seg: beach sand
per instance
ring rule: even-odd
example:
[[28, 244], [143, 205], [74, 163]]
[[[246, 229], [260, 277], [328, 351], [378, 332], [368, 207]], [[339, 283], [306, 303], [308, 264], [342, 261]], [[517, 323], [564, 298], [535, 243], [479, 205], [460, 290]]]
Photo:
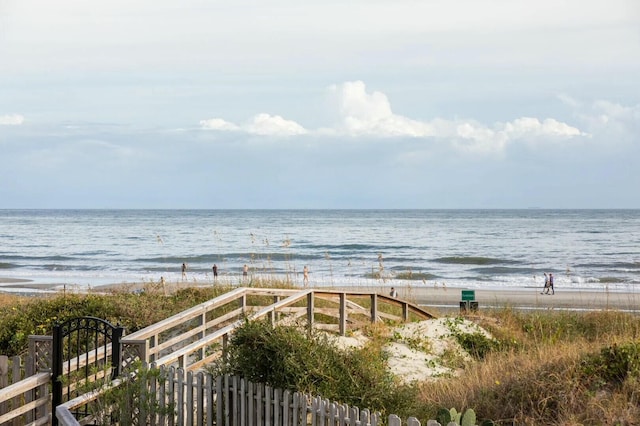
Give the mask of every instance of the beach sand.
[[[555, 295], [543, 295], [540, 288], [521, 288], [517, 289], [475, 289], [475, 298], [479, 309], [511, 307], [521, 309], [553, 309], [598, 310], [608, 309], [640, 313], [640, 291], [613, 291], [590, 289], [576, 290], [556, 289]], [[395, 284], [399, 299], [410, 301], [426, 308], [433, 308], [438, 311], [460, 311], [461, 291], [466, 289], [440, 286], [436, 287], [420, 285], [400, 286]], [[112, 284], [92, 287], [84, 290], [73, 285], [53, 284], [47, 285], [35, 284], [27, 280], [4, 278], [0, 280], [0, 292], [27, 294], [46, 292], [67, 291], [107, 292], [116, 289], [128, 291], [140, 290], [150, 283]], [[321, 289], [342, 290], [357, 292], [376, 292], [389, 296], [391, 285], [370, 286], [328, 287], [320, 286], [315, 288]], [[177, 288], [210, 286], [212, 283], [176, 282], [166, 282], [166, 292], [171, 292]]]
[[[640, 292], [626, 292], [599, 290], [567, 290], [557, 289], [554, 295], [541, 294], [541, 288], [524, 288], [522, 289], [499, 289], [475, 290], [475, 299], [478, 303], [479, 309], [508, 307], [522, 309], [555, 309], [598, 310], [609, 309], [614, 310], [640, 312]], [[415, 286], [396, 287], [398, 298], [410, 301], [427, 308], [431, 307], [440, 310], [459, 310], [462, 297], [462, 288], [452, 288]], [[390, 286], [383, 287], [368, 287], [366, 291], [374, 291], [386, 295], [390, 294]], [[342, 288], [351, 291], [361, 291], [364, 289], [357, 287]]]

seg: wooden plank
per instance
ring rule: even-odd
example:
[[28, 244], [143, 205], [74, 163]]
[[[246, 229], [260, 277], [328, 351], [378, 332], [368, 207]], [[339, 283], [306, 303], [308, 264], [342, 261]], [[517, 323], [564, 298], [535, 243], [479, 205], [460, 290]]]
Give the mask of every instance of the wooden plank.
[[240, 407], [241, 417], [239, 422], [241, 426], [247, 426], [246, 416], [247, 418], [247, 411], [248, 401], [249, 397], [247, 391], [247, 381], [243, 377], [240, 381], [240, 390], [239, 394], [240, 402]]
[[28, 412], [35, 409], [40, 406], [49, 403], [49, 399], [47, 395], [37, 399], [26, 404], [20, 406], [13, 409], [7, 413], [0, 415], [0, 425], [11, 420], [16, 419]]
[[193, 418], [194, 412], [194, 400], [193, 396], [194, 392], [194, 381], [193, 372], [189, 371], [188, 370], [187, 374], [185, 390], [186, 396], [186, 405], [185, 409], [186, 413], [186, 424], [190, 425], [194, 424]]
[[185, 386], [184, 379], [184, 370], [181, 368], [177, 368], [177, 380], [176, 384], [177, 392], [176, 404], [177, 412], [177, 425], [184, 425], [185, 423], [184, 419], [185, 411], [184, 390]]
[[174, 415], [169, 415], [168, 420], [169, 420], [168, 424], [171, 426], [175, 425], [175, 421], [177, 414], [178, 406], [178, 402], [177, 402], [175, 389], [177, 377], [176, 376], [176, 371], [174, 367], [170, 367], [169, 370], [167, 394], [168, 398], [167, 403], [169, 405], [173, 405], [174, 409]]
[[196, 422], [198, 426], [204, 426], [204, 421], [205, 417], [204, 412], [205, 412], [204, 405], [204, 388], [205, 390], [204, 381], [204, 374], [200, 371], [196, 376], [196, 384], [197, 382], [196, 391], [197, 389], [196, 396], [197, 416]]
[[265, 386], [264, 391], [264, 409], [265, 413], [264, 422], [264, 426], [271, 426], [271, 420], [273, 403], [272, 396], [272, 388], [269, 386]]

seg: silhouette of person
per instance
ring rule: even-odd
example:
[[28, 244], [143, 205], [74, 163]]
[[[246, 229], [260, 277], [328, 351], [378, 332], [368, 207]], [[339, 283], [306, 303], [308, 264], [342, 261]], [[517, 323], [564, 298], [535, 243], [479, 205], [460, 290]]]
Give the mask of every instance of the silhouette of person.
[[243, 277], [247, 277], [248, 275], [248, 266], [245, 264], [244, 263], [243, 270]]
[[390, 296], [395, 298], [399, 295], [398, 294], [394, 287], [391, 287]]
[[216, 264], [214, 264], [212, 268], [214, 280], [215, 279], [218, 277], [218, 268]]
[[308, 285], [309, 281], [309, 271], [307, 265], [305, 265], [303, 269], [303, 283], [306, 287]]
[[541, 294], [548, 294], [549, 290], [549, 277], [548, 277], [546, 272], [545, 271], [544, 276], [545, 277], [543, 291], [542, 290]]
[[186, 278], [186, 272], [187, 268], [186, 263], [185, 264], [183, 261], [181, 270], [182, 272], [182, 280], [185, 280]]

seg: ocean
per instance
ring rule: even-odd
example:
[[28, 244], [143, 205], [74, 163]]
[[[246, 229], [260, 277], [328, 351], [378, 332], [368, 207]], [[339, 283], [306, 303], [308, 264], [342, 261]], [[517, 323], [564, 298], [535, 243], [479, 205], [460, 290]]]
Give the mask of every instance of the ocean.
[[187, 263], [186, 280], [195, 283], [213, 283], [212, 266], [218, 265], [219, 280], [241, 284], [243, 264], [249, 265], [249, 278], [287, 279], [301, 286], [304, 265], [309, 267], [309, 285], [317, 287], [341, 286], [422, 285], [478, 289], [524, 289], [543, 286], [543, 272], [554, 273], [556, 288], [572, 290], [595, 289], [640, 291], [640, 210], [551, 210], [535, 209], [513, 210], [8, 210], [0, 210], [0, 291], [18, 291], [12, 279], [29, 280], [33, 285], [91, 287], [107, 284], [181, 280], [181, 264]]

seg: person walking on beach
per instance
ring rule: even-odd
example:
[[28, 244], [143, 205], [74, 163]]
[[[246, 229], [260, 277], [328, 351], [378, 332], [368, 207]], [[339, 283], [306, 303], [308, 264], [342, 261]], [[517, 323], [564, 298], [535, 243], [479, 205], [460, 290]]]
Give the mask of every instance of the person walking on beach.
[[305, 287], [308, 286], [309, 282], [309, 271], [307, 265], [305, 265], [303, 269], [303, 283]]
[[244, 263], [243, 270], [243, 277], [247, 277], [248, 275], [248, 266], [245, 264]]
[[[554, 285], [554, 278], [552, 273], [550, 273], [549, 276], [549, 287], [552, 293], [550, 294], [554, 295], [555, 294]], [[548, 289], [547, 292], [548, 294]]]
[[186, 278], [186, 272], [187, 268], [186, 263], [183, 262], [182, 265], [181, 269], [182, 273], [182, 280], [184, 281]]
[[397, 298], [398, 296], [398, 294], [394, 287], [391, 287], [390, 296], [394, 298]]
[[545, 276], [543, 291], [542, 290], [541, 294], [548, 294], [549, 288], [549, 279], [546, 272], [544, 272], [544, 278]]
[[218, 275], [218, 268], [216, 264], [214, 264], [212, 268], [212, 269], [214, 280], [217, 279]]

